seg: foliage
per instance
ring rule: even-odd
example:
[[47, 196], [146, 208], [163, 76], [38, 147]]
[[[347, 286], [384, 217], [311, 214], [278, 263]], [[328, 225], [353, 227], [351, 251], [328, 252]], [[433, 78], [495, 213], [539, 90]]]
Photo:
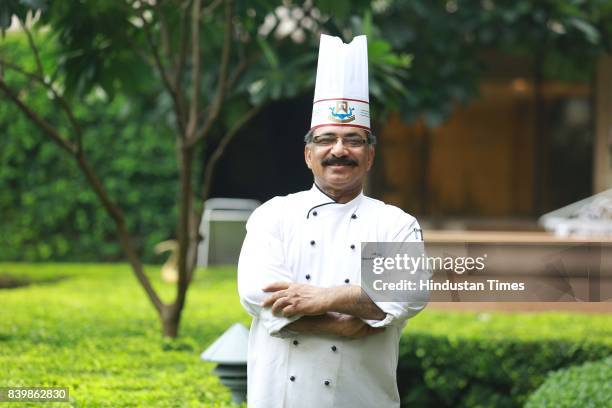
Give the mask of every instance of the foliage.
[[[159, 334], [159, 322], [125, 264], [22, 264], [0, 263], [0, 274], [32, 279], [34, 284], [16, 289], [1, 291], [3, 309], [0, 325], [0, 382], [6, 386], [29, 385], [69, 386], [74, 406], [229, 406], [230, 394], [211, 373], [214, 365], [200, 361], [198, 355], [233, 323], [238, 321], [248, 326], [250, 319], [240, 306], [237, 294], [234, 268], [217, 268], [198, 271], [189, 296], [180, 340], [163, 340]], [[528, 314], [462, 313], [428, 309], [410, 321], [403, 334], [400, 351], [399, 381], [403, 403], [412, 406], [515, 406], [541, 384], [547, 371], [589, 360], [596, 360], [612, 353], [610, 317], [605, 315], [581, 315], [557, 313]], [[175, 288], [159, 280], [159, 267], [148, 266], [147, 273], [164, 298], [170, 299]]]
[[[387, 76], [375, 75], [372, 79], [380, 106], [389, 109], [388, 98], [406, 92], [397, 79], [409, 64], [407, 56], [395, 53], [388, 41], [380, 37], [369, 16], [372, 1], [363, 0], [355, 1], [318, 1], [317, 6], [288, 2], [281, 8], [276, 1], [234, 1], [232, 50], [230, 66], [238, 81], [227, 89], [227, 102], [223, 109], [227, 120], [219, 126], [227, 127], [250, 108], [244, 102], [259, 105], [268, 101], [294, 97], [313, 88], [319, 36], [321, 31], [339, 35], [349, 42], [355, 34], [368, 33], [371, 38], [370, 52], [374, 57], [370, 64], [372, 71], [384, 70]], [[43, 0], [21, 4], [16, 0], [6, 6], [23, 18], [27, 9], [43, 6], [40, 24], [50, 28], [61, 44], [56, 62], [57, 68], [65, 73], [66, 93], [71, 94], [85, 94], [98, 85], [110, 96], [118, 92], [138, 97], [143, 90], [149, 90], [152, 84], [160, 88], [160, 79], [155, 71], [155, 64], [143, 55], [151, 47], [145, 26], [151, 30], [151, 37], [169, 74], [178, 69], [175, 61], [167, 57], [181, 47], [181, 2], [160, 2], [148, 8], [138, 2], [124, 1], [113, 2], [99, 1], [89, 2], [86, 7], [58, 1]], [[212, 102], [219, 81], [220, 57], [223, 41], [222, 7], [204, 7], [201, 36], [203, 69], [201, 79], [201, 95], [204, 106]], [[188, 80], [192, 66], [187, 64], [182, 86], [190, 92]], [[370, 21], [364, 27], [360, 19], [365, 16]], [[342, 28], [351, 25], [350, 20], [355, 31], [347, 31]], [[288, 33], [282, 24], [294, 26]]]
[[612, 50], [612, 4], [607, 0], [589, 1], [550, 0], [542, 1], [503, 1], [489, 0], [474, 2], [463, 2], [451, 0], [382, 1], [383, 7], [375, 16], [374, 22], [382, 30], [382, 37], [388, 39], [394, 49], [412, 54], [413, 62], [404, 85], [409, 91], [403, 100], [401, 109], [403, 118], [410, 122], [421, 115], [431, 127], [439, 126], [452, 111], [455, 103], [464, 103], [478, 95], [478, 81], [486, 74], [483, 56], [487, 53], [495, 58], [502, 52], [525, 57], [533, 64], [534, 73], [539, 69], [545, 77], [567, 80], [588, 80], [599, 52]]
[[[274, 1], [249, 2], [229, 0], [210, 2], [183, 0], [146, 2], [126, 0], [112, 2], [96, 0], [85, 3], [69, 3], [51, 0], [11, 0], [0, 7], [0, 30], [3, 36], [13, 20], [19, 21], [21, 30], [27, 38], [32, 63], [29, 67], [20, 59], [0, 56], [0, 89], [5, 97], [38, 128], [40, 134], [74, 160], [97, 199], [114, 225], [118, 244], [163, 322], [163, 332], [170, 337], [178, 336], [180, 318], [196, 264], [204, 202], [209, 198], [216, 163], [234, 137], [261, 109], [266, 102], [298, 95], [312, 84], [313, 66], [312, 49], [318, 38], [320, 24], [336, 20], [311, 6], [280, 6]], [[153, 107], [169, 119], [175, 138], [177, 166], [177, 290], [175, 299], [167, 304], [162, 302], [143, 271], [137, 230], [127, 213], [137, 211], [146, 195], [132, 192], [133, 186], [125, 193], [129, 203], [113, 195], [113, 184], [96, 167], [84, 146], [89, 141], [87, 117], [94, 115], [92, 110], [81, 111], [81, 102], [90, 98], [100, 92], [112, 102], [118, 94], [133, 106], [139, 106], [146, 94], [154, 96]], [[14, 71], [46, 91], [49, 104], [56, 104], [65, 115], [66, 127], [56, 121], [56, 117], [35, 108], [26, 101], [27, 94], [3, 75], [5, 70]], [[56, 42], [51, 67], [43, 65], [36, 33], [44, 32]], [[370, 3], [364, 0], [349, 2], [345, 0], [324, 5], [323, 11], [350, 11], [362, 14]], [[406, 58], [393, 58], [391, 47], [380, 47], [377, 62], [405, 67]], [[302, 24], [307, 18], [311, 27], [300, 27], [301, 39], [280, 31], [281, 26]], [[131, 155], [125, 162], [135, 170], [137, 161]], [[167, 231], [157, 231], [157, 236], [144, 238], [150, 242]], [[61, 246], [67, 247], [66, 237], [59, 237]], [[43, 246], [43, 256], [54, 251]]]
[[[120, 249], [116, 241], [114, 226], [92, 191], [84, 187], [85, 181], [74, 162], [68, 159], [60, 149], [41, 138], [36, 128], [10, 104], [3, 102], [0, 106], [0, 133], [6, 136], [0, 139], [0, 210], [3, 220], [0, 226], [0, 259], [40, 261], [49, 260], [69, 260], [78, 261], [111, 260], [119, 258]], [[120, 93], [110, 100], [100, 87], [80, 101], [77, 111], [80, 119], [86, 123], [84, 149], [95, 168], [106, 181], [110, 195], [126, 209], [128, 225], [136, 237], [138, 249], [148, 261], [154, 260], [153, 247], [156, 243], [174, 236], [173, 226], [176, 221], [177, 166], [174, 154], [175, 143], [172, 131], [157, 117], [157, 111], [151, 109], [151, 97], [144, 93], [141, 100], [129, 100]], [[8, 69], [4, 78], [22, 92], [24, 99], [39, 113], [47, 117], [63, 131], [67, 131], [63, 115], [57, 104], [49, 103], [47, 93]], [[12, 32], [0, 44], [0, 51], [5, 57], [21, 62], [30, 70], [34, 71], [35, 61], [29, 54], [24, 34]], [[53, 67], [58, 47], [52, 36], [39, 35], [35, 38], [41, 43], [41, 60], [44, 66]]]
[[[532, 53], [539, 71], [546, 61], [582, 61], [607, 45], [612, 7], [605, 2], [527, 1], [500, 3], [490, 0], [465, 5], [453, 0], [401, 2], [349, 0], [295, 3], [287, 2], [230, 0], [207, 2], [196, 0], [140, 1], [136, 0], [72, 2], [53, 0], [8, 0], [0, 4], [0, 29], [3, 35], [16, 16], [29, 40], [30, 58], [0, 55], [0, 88], [4, 96], [29, 117], [46, 137], [73, 158], [114, 224], [120, 246], [163, 321], [165, 334], [175, 336], [195, 263], [202, 204], [209, 196], [215, 163], [233, 137], [267, 102], [296, 96], [311, 89], [319, 32], [328, 32], [348, 40], [356, 34], [369, 33], [372, 100], [381, 111], [400, 107], [408, 120], [423, 112], [430, 127], [440, 124], [456, 100], [466, 100], [475, 93], [478, 66], [473, 62], [483, 46]], [[27, 216], [9, 228], [15, 236], [10, 256], [49, 258], [55, 251], [68, 255], [71, 240], [81, 239], [90, 247], [100, 240], [107, 244], [110, 235], [96, 209], [85, 207], [93, 202], [93, 195], [73, 190], [78, 199], [66, 208]], [[135, 150], [121, 149], [126, 155], [106, 167], [96, 162], [106, 160], [92, 153], [92, 128], [105, 134], [98, 139], [111, 156], [116, 154], [108, 118], [97, 116], [101, 110], [120, 117], [124, 105], [136, 114], [138, 125], [125, 125], [124, 136], [136, 142], [137, 129], [145, 133], [153, 130], [141, 124], [154, 111], [158, 120], [150, 125], [169, 124], [175, 137], [176, 154], [166, 157], [164, 165], [177, 158], [179, 186], [175, 189], [151, 188], [152, 194], [133, 191], [141, 179], [150, 184], [161, 175], [156, 172], [142, 172], [133, 151], [153, 153], [146, 144], [125, 144]], [[177, 213], [178, 269], [179, 281], [176, 299], [167, 305], [161, 302], [142, 271], [141, 250], [168, 234], [167, 223], [151, 221], [158, 209], [143, 211], [146, 225], [130, 213], [139, 212], [145, 200], [156, 199], [170, 190], [178, 192], [175, 206], [168, 203], [163, 215]], [[29, 252], [21, 246], [39, 238], [28, 226], [39, 221], [50, 227], [60, 217], [77, 221], [78, 232], [62, 230]], [[49, 193], [42, 188], [40, 195], [24, 191], [24, 197], [1, 196], [13, 216], [15, 206], [39, 204]], [[43, 31], [54, 44], [52, 57], [44, 60], [37, 55], [44, 47], [35, 44]], [[36, 152], [28, 151], [20, 157], [33, 156], [42, 169], [50, 166], [46, 144], [40, 144], [41, 160]], [[38, 83], [49, 103], [31, 107], [30, 88]], [[118, 169], [131, 183], [120, 187], [113, 183], [113, 171]], [[61, 192], [71, 189], [62, 179], [48, 187]], [[3, 72], [17, 71], [29, 80], [20, 83]], [[406, 72], [411, 59], [407, 53], [415, 53], [415, 70]], [[100, 249], [103, 258], [114, 254], [111, 245]], [[79, 231], [93, 227], [94, 238]], [[95, 215], [94, 225], [87, 225], [89, 212]], [[42, 182], [39, 169], [32, 182]], [[155, 141], [152, 146], [167, 146], [163, 141]], [[30, 30], [26, 16], [34, 23]], [[544, 50], [553, 56], [545, 60]], [[87, 102], [100, 97], [101, 103]]]
[[586, 363], [580, 366], [561, 370], [550, 374], [545, 381], [529, 398], [525, 408], [561, 408], [580, 407], [591, 408], [612, 406], [612, 357], [599, 361]]
[[[185, 313], [181, 340], [162, 339], [156, 314], [132, 277], [128, 265], [56, 264], [0, 264], [0, 275], [26, 277], [34, 281], [32, 285], [10, 290], [0, 290], [3, 306], [0, 323], [0, 382], [5, 386], [69, 386], [72, 406], [118, 407], [133, 406], [169, 406], [180, 407], [195, 406], [232, 407], [230, 393], [211, 372], [216, 365], [200, 361], [199, 354], [236, 320], [248, 325], [248, 316], [242, 309], [236, 295], [234, 269], [221, 268], [198, 271]], [[147, 267], [147, 273], [165, 298], [170, 299], [174, 291], [172, 285], [160, 281], [158, 267]], [[59, 281], [48, 283], [50, 279], [58, 277]]]
[[417, 316], [404, 333], [400, 347], [400, 360], [398, 370], [399, 384], [403, 402], [408, 406], [465, 407], [515, 407], [522, 406], [529, 394], [541, 385], [549, 371], [588, 361], [597, 360], [612, 354], [612, 318], [606, 315], [589, 316], [551, 313], [529, 314], [492, 314], [488, 313], [448, 314], [430, 312]]
[[[544, 2], [465, 2], [443, 1], [380, 2], [358, 1], [350, 12], [350, 1], [317, 2], [317, 9], [296, 3], [286, 3], [289, 16], [303, 8], [292, 32], [283, 34], [279, 27], [282, 14], [273, 2], [236, 2], [235, 39], [232, 67], [248, 60], [252, 62], [231, 88], [212, 136], [199, 156], [208, 158], [226, 129], [252, 107], [277, 99], [292, 98], [313, 88], [318, 29], [343, 37], [347, 42], [356, 34], [368, 33], [373, 111], [380, 118], [384, 110], [400, 105], [404, 118], [410, 121], [423, 114], [429, 126], [439, 125], [453, 109], [455, 102], [465, 102], [476, 95], [483, 68], [479, 55], [485, 50], [495, 49], [527, 56], [544, 49], [546, 75], [575, 79], [589, 74], [595, 56], [603, 48], [610, 49], [612, 5], [606, 1], [574, 2], [551, 0]], [[175, 123], [171, 98], [167, 95], [153, 66], [140, 55], [150, 47], [135, 10], [126, 10], [127, 2], [91, 2], [84, 8], [64, 2], [24, 1], [13, 0], [1, 3], [0, 27], [8, 28], [10, 12], [24, 19], [29, 8], [43, 8], [41, 23], [53, 28], [50, 35], [33, 34], [40, 45], [42, 64], [47, 72], [51, 72], [78, 108], [77, 116], [86, 124], [86, 150], [113, 197], [121, 201], [139, 251], [147, 262], [153, 260], [152, 244], [173, 237], [177, 217], [175, 157], [171, 137]], [[120, 258], [111, 223], [96, 203], [95, 196], [86, 189], [75, 167], [40, 139], [38, 133], [9, 103], [0, 104], [0, 129], [7, 137], [0, 141], [0, 209], [5, 219], [0, 230], [0, 259], [43, 260], [104, 260]], [[210, 104], [218, 80], [219, 54], [222, 41], [222, 21], [217, 10], [204, 16], [202, 98]], [[6, 79], [18, 89], [28, 89], [27, 100], [47, 119], [66, 133], [70, 131], [56, 103], [47, 99], [49, 94], [5, 68]], [[0, 44], [2, 55], [35, 73], [36, 65], [23, 33], [9, 33]], [[179, 27], [179, 8], [167, 2], [162, 8], [171, 27]], [[156, 44], [162, 46], [160, 15], [154, 13], [149, 16]], [[178, 30], [170, 31], [167, 48], [178, 48], [180, 41]], [[260, 28], [267, 20], [274, 22], [265, 33]], [[189, 63], [183, 86], [188, 91]], [[198, 175], [195, 185], [202, 185], [202, 177]]]

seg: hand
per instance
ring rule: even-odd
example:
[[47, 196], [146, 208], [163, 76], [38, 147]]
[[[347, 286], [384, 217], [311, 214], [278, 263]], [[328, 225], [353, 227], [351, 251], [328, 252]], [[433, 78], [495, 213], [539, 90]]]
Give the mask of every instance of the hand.
[[263, 288], [263, 292], [275, 292], [263, 301], [262, 307], [272, 307], [272, 312], [276, 315], [281, 314], [286, 317], [290, 317], [298, 314], [303, 315], [319, 315], [327, 312], [330, 301], [330, 292], [328, 289], [306, 284], [300, 284], [285, 282], [275, 282]]
[[379, 333], [385, 330], [383, 327], [372, 327], [359, 318], [350, 315], [342, 314], [338, 314], [336, 323], [334, 326], [337, 331], [336, 334], [343, 337], [354, 338], [352, 339], [362, 338], [374, 334]]

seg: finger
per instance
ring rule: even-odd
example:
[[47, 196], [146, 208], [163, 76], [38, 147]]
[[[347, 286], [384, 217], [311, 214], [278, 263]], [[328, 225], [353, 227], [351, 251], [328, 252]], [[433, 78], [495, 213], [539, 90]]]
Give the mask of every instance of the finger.
[[282, 315], [286, 317], [291, 317], [297, 314], [297, 311], [294, 305], [290, 305], [285, 307], [282, 309]]
[[273, 283], [266, 285], [262, 290], [265, 292], [275, 292], [281, 290], [283, 290], [288, 289], [291, 283], [289, 282], [273, 282]]
[[272, 306], [272, 312], [275, 316], [276, 315], [280, 314], [285, 307], [291, 305], [291, 303], [289, 299], [285, 297], [282, 298], [277, 300]]
[[270, 306], [279, 299], [286, 296], [286, 295], [285, 291], [278, 291], [273, 294], [265, 299], [264, 300], [261, 305], [263, 307], [268, 307]]

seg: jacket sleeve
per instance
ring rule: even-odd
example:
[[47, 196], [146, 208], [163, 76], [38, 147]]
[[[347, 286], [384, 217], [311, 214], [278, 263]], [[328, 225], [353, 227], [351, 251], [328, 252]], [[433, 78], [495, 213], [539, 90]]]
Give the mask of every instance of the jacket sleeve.
[[[382, 311], [386, 313], [386, 317], [381, 320], [375, 320], [361, 319], [369, 325], [373, 327], [379, 327], [396, 326], [402, 329], [408, 320], [424, 309], [429, 299], [429, 291], [425, 290], [415, 290], [408, 293], [403, 301], [397, 302], [373, 301]], [[395, 225], [399, 225], [399, 229], [395, 228], [388, 237], [386, 241], [398, 243], [398, 252], [414, 243], [423, 242], [423, 237], [421, 229], [416, 219], [402, 211], [398, 221], [396, 217]], [[424, 267], [416, 271], [412, 280], [416, 282], [430, 279], [432, 275], [431, 271]], [[413, 252], [412, 250], [406, 249], [405, 252]]]
[[272, 315], [271, 308], [264, 308], [260, 306], [264, 299], [270, 295], [261, 289], [272, 282], [280, 281], [293, 282], [293, 275], [286, 265], [282, 241], [280, 236], [278, 199], [275, 198], [255, 210], [247, 222], [247, 233], [241, 251], [238, 264], [238, 290], [241, 304], [249, 314], [260, 321], [271, 336], [284, 337], [292, 333], [280, 332], [285, 326], [300, 318], [299, 314], [290, 318]]

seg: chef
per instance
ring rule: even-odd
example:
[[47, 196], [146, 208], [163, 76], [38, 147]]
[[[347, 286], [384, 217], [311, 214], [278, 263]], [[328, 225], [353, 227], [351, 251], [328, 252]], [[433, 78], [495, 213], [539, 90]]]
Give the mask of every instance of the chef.
[[304, 161], [315, 177], [310, 190], [271, 199], [254, 211], [247, 223], [247, 233], [240, 256], [238, 268], [238, 287], [241, 303], [253, 318], [250, 331], [248, 355], [248, 406], [254, 408], [312, 408], [399, 407], [400, 402], [396, 379], [399, 339], [407, 320], [424, 308], [428, 297], [422, 293], [400, 302], [374, 302], [360, 289], [361, 242], [417, 242], [423, 239], [416, 219], [398, 208], [365, 196], [362, 191], [365, 178], [373, 163], [375, 139], [370, 130], [368, 83], [367, 42], [366, 36], [358, 36], [348, 45], [339, 38], [321, 35], [311, 127], [305, 139]]

